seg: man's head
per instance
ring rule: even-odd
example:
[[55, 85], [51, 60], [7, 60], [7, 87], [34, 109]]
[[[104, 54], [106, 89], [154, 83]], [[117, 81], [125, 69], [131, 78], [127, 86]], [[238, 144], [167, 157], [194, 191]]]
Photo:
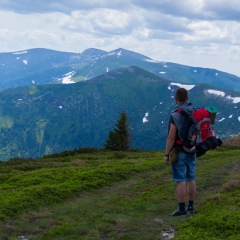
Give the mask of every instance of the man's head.
[[177, 103], [183, 103], [187, 102], [188, 98], [188, 91], [184, 88], [181, 88], [177, 89], [177, 90], [175, 94], [175, 99]]

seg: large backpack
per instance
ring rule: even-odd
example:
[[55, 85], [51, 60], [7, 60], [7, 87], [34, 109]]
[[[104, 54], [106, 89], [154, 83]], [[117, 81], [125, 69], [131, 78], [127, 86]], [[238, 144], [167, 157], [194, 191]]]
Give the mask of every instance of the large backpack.
[[190, 120], [190, 125], [188, 129], [188, 132], [187, 139], [185, 139], [184, 144], [183, 146], [185, 151], [190, 152], [196, 152], [198, 147], [201, 143], [206, 141], [211, 135], [212, 130], [211, 125], [211, 121], [210, 114], [205, 108], [201, 108], [193, 111], [192, 115], [189, 116]]
[[192, 112], [186, 111], [180, 108], [175, 111], [181, 115], [182, 120], [180, 125], [175, 127], [179, 128], [178, 129], [180, 141], [185, 151], [191, 153], [199, 153], [199, 156], [204, 154], [207, 151], [221, 145], [222, 142], [215, 137], [214, 134], [213, 128], [211, 124], [211, 116], [209, 112], [206, 108], [201, 108], [195, 109], [194, 108]]

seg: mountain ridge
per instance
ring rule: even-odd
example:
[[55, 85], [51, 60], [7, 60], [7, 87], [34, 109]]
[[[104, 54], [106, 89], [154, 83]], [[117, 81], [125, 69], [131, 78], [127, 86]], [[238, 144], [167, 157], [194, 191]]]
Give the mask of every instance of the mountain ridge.
[[[64, 52], [48, 49], [38, 48], [6, 53], [0, 53], [0, 90], [3, 89], [24, 86], [29, 86], [43, 84], [48, 84], [71, 83], [88, 80], [92, 78], [113, 70], [126, 67], [133, 66], [139, 67], [166, 79], [169, 81], [175, 81], [185, 83], [206, 83], [223, 88], [240, 91], [240, 77], [214, 69], [195, 67], [168, 62], [160, 61], [156, 61], [144, 55], [128, 50], [121, 48], [110, 51], [109, 52], [94, 48], [90, 48], [85, 50], [81, 53]], [[68, 83], [63, 80], [71, 73]]]

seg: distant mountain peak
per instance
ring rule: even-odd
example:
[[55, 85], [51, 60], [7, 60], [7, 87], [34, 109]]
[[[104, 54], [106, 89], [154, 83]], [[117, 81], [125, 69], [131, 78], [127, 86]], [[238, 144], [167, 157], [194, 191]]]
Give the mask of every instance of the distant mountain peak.
[[109, 52], [109, 56], [110, 54], [114, 54], [120, 56], [126, 56], [133, 57], [137, 59], [150, 59], [150, 58], [146, 56], [132, 51], [122, 48], [117, 48], [119, 49], [116, 49], [112, 51]]
[[95, 48], [89, 48], [85, 50], [81, 53], [84, 55], [90, 55], [88, 54], [92, 55], [94, 54], [98, 55], [102, 55], [108, 53], [106, 51]]
[[74, 71], [76, 73], [72, 77], [73, 82], [88, 80], [95, 77], [110, 71], [131, 66], [136, 66], [163, 78], [171, 82], [180, 82], [184, 84], [194, 84], [203, 83], [240, 92], [240, 78], [236, 76], [216, 70], [212, 69], [196, 67], [192, 67], [174, 63], [154, 60], [144, 55], [122, 48], [118, 48], [111, 51], [106, 51], [95, 48], [89, 48], [80, 53], [58, 51], [42, 48], [34, 48], [8, 53], [0, 53], [0, 90], [14, 87], [45, 84], [52, 84], [61, 83], [55, 79], [61, 79], [67, 73]]

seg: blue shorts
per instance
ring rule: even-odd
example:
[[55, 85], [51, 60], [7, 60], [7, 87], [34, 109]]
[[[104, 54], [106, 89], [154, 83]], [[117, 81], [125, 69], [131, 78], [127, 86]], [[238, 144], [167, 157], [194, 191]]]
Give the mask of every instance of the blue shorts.
[[196, 154], [190, 154], [178, 153], [178, 160], [177, 162], [172, 164], [172, 171], [173, 181], [176, 182], [194, 181], [195, 180], [196, 166]]

